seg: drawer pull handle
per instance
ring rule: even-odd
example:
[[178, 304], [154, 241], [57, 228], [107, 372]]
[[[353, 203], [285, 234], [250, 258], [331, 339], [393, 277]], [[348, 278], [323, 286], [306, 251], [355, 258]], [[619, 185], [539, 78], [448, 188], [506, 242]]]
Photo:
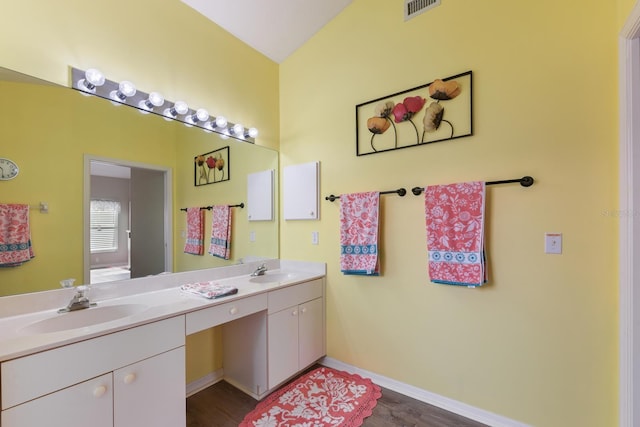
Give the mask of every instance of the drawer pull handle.
[[229, 309], [229, 313], [232, 315], [234, 315], [238, 313], [238, 309], [237, 307], [233, 307]]
[[106, 393], [107, 389], [108, 388], [104, 385], [100, 385], [93, 390], [93, 393], [94, 397], [98, 398], [102, 396]]
[[123, 381], [125, 384], [129, 384], [133, 383], [136, 379], [137, 378], [135, 373], [131, 373], [124, 376]]

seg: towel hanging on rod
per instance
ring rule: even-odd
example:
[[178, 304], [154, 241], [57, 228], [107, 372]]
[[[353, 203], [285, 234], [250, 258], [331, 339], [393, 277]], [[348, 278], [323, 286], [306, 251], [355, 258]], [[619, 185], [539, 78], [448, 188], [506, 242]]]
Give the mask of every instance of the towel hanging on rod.
[[[530, 187], [534, 182], [534, 178], [530, 176], [524, 176], [524, 177], [516, 179], [501, 180], [495, 181], [491, 181], [485, 182], [485, 185], [494, 185], [510, 183], [520, 183], [521, 186], [526, 187]], [[412, 193], [417, 196], [421, 194], [425, 189], [421, 187], [412, 187]]]
[[[382, 191], [378, 194], [396, 194], [402, 197], [406, 195], [406, 189], [404, 188], [400, 188], [396, 190]], [[325, 201], [326, 200], [333, 202], [341, 197], [340, 196], [336, 196], [332, 194], [330, 195], [325, 197]]]
[[[239, 203], [241, 204], [229, 205], [227, 206], [231, 208], [237, 207], [242, 208], [246, 207], [245, 206], [244, 203]], [[206, 206], [204, 207], [200, 207], [201, 210], [212, 210], [213, 206]], [[187, 212], [187, 208], [182, 208], [179, 210]]]

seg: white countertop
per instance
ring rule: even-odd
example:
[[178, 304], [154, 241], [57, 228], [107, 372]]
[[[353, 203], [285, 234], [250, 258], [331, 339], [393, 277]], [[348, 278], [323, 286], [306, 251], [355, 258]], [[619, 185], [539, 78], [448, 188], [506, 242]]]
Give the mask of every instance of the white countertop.
[[[88, 297], [100, 307], [125, 304], [142, 304], [148, 306], [142, 310], [129, 316], [98, 324], [48, 333], [34, 333], [23, 330], [26, 326], [56, 316], [71, 316], [82, 311], [58, 314], [57, 310], [65, 306], [76, 290], [65, 289], [5, 297], [0, 298], [0, 362], [141, 325], [225, 303], [322, 277], [326, 274], [324, 263], [271, 260], [266, 262], [269, 269], [266, 274], [292, 273], [281, 281], [257, 283], [248, 275], [262, 262], [181, 273], [174, 273], [91, 286]], [[237, 294], [215, 299], [209, 299], [181, 291], [180, 284], [211, 280], [221, 284], [230, 284], [238, 288]]]

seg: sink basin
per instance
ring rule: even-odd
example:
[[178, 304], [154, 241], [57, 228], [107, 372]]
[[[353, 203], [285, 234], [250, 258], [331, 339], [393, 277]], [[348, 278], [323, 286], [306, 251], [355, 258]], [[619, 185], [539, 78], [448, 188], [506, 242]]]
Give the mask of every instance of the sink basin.
[[49, 333], [85, 327], [120, 319], [143, 311], [149, 307], [144, 304], [120, 304], [122, 305], [102, 306], [69, 312], [60, 314], [56, 313], [50, 317], [30, 324], [20, 329], [21, 332], [30, 333]]
[[286, 281], [294, 279], [297, 275], [294, 273], [273, 273], [267, 272], [261, 276], [252, 277], [249, 281], [255, 283], [273, 283]]

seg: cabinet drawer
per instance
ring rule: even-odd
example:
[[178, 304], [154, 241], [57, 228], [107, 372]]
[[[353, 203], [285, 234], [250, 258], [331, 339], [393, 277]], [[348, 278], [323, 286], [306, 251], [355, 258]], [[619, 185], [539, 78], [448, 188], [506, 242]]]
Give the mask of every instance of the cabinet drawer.
[[291, 286], [281, 289], [269, 292], [268, 295], [268, 312], [271, 314], [292, 306], [323, 296], [323, 279], [317, 279], [312, 281]]
[[16, 359], [2, 363], [0, 377], [2, 394], [1, 398], [3, 410], [21, 403], [72, 385], [163, 352], [185, 345], [184, 324], [184, 316], [175, 317], [54, 349]]
[[266, 294], [260, 294], [254, 296], [248, 297], [227, 303], [218, 305], [186, 314], [186, 334], [189, 335], [212, 327], [217, 326], [242, 317], [267, 309], [267, 298]]

